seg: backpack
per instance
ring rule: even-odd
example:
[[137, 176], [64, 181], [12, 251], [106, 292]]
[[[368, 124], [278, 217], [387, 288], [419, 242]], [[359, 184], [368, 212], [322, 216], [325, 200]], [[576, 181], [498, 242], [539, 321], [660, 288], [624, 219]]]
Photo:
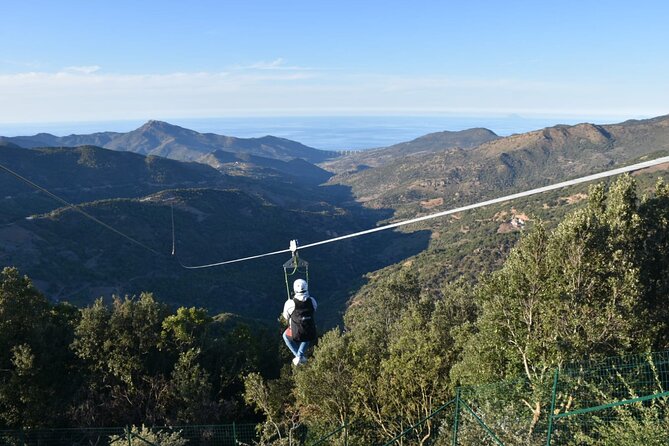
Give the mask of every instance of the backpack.
[[290, 315], [290, 323], [289, 327], [292, 333], [292, 337], [293, 341], [298, 342], [314, 341], [317, 337], [316, 332], [316, 327], [314, 317], [314, 309], [313, 304], [310, 298], [303, 302], [297, 299], [293, 298], [293, 302], [295, 303], [295, 309]]

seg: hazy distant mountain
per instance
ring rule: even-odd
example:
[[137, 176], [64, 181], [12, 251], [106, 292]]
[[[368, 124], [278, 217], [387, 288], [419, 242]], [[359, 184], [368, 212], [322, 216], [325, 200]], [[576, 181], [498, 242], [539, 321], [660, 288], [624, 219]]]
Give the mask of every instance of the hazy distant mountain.
[[90, 145], [94, 145], [116, 150], [133, 152], [148, 155], [155, 155], [183, 161], [194, 161], [206, 154], [223, 149], [230, 152], [245, 153], [287, 161], [299, 158], [312, 162], [321, 162], [334, 156], [335, 153], [315, 149], [287, 139], [270, 136], [258, 138], [239, 138], [208, 133], [201, 133], [164, 122], [151, 120], [135, 130], [125, 133], [105, 132], [86, 135], [74, 135], [59, 137], [46, 133], [42, 133], [32, 136], [0, 137], [0, 142], [10, 142], [25, 148]]
[[73, 147], [87, 145], [102, 147], [109, 143], [115, 138], [123, 134], [122, 133], [110, 132], [100, 132], [87, 135], [72, 135], [60, 137], [47, 133], [39, 133], [33, 136], [4, 137], [0, 135], [0, 143], [6, 142], [10, 142], [24, 148], [45, 147]]
[[322, 163], [323, 167], [335, 173], [349, 172], [384, 165], [411, 155], [436, 152], [454, 148], [468, 149], [499, 138], [494, 132], [484, 128], [475, 128], [461, 131], [445, 131], [428, 134], [410, 141], [397, 144], [383, 148], [354, 152], [346, 156]]
[[[439, 198], [442, 208], [500, 194], [507, 190], [534, 187], [600, 171], [655, 152], [669, 150], [669, 115], [647, 120], [634, 120], [612, 125], [579, 124], [572, 126], [562, 125], [502, 138], [495, 138], [474, 148], [453, 148], [432, 153], [415, 153], [410, 157], [396, 157], [389, 163], [356, 172], [344, 172], [332, 178], [331, 182], [351, 186], [356, 197], [372, 206], [394, 208], [410, 206], [409, 212], [419, 211], [419, 202]], [[338, 163], [344, 163], [348, 157], [343, 157]]]

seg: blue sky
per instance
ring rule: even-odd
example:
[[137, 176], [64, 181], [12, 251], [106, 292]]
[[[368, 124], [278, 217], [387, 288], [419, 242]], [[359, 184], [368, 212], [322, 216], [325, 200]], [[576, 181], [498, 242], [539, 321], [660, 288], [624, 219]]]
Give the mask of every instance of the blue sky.
[[0, 123], [189, 118], [225, 116], [352, 115], [470, 115], [577, 116], [585, 119], [643, 117], [669, 113], [669, 1], [470, 1], [252, 1], [91, 1], [60, 1], [2, 0], [0, 7]]

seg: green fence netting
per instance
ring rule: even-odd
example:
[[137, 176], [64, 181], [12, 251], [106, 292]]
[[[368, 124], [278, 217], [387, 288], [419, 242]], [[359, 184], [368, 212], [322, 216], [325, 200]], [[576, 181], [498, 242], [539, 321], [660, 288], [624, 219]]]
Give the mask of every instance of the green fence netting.
[[[475, 445], [618, 446], [657, 446], [669, 444], [669, 351], [572, 363], [530, 380], [525, 378], [459, 388], [455, 398], [417, 420], [385, 420], [384, 426], [364, 420], [357, 420], [337, 426], [304, 426], [291, 446], [463, 446]], [[247, 446], [273, 443], [261, 443], [255, 424], [229, 424], [231, 425], [127, 428], [42, 429], [36, 430], [0, 430], [0, 446], [92, 446], [145, 445], [149, 444], [203, 446], [214, 445]]]
[[669, 391], [669, 351], [612, 358], [597, 362], [589, 361], [568, 365], [558, 372], [553, 415], [550, 445], [600, 445], [669, 444]]
[[516, 379], [485, 385], [461, 387], [460, 393], [463, 409], [460, 410], [460, 420], [457, 431], [457, 445], [541, 444], [539, 440], [545, 440], [548, 416], [548, 407], [550, 400], [550, 389], [547, 385], [548, 380], [529, 381], [525, 379]]
[[[378, 426], [361, 424], [347, 426], [346, 436], [342, 436], [343, 428], [338, 426], [336, 435], [323, 434], [324, 438], [319, 444], [335, 446], [343, 445], [452, 446], [486, 445], [527, 446], [533, 445], [606, 446], [669, 445], [669, 351], [574, 363], [529, 379], [525, 378], [459, 388], [453, 402], [414, 424], [405, 422], [407, 429], [398, 429], [394, 437], [381, 433]], [[427, 419], [430, 423], [430, 430], [423, 426]]]

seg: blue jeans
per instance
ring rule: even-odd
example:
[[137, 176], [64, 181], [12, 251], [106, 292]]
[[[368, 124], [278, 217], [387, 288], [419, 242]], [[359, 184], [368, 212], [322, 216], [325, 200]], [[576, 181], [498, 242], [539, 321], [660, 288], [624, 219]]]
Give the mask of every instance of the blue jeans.
[[310, 341], [298, 342], [294, 341], [286, 335], [285, 330], [282, 336], [286, 344], [295, 357], [305, 357], [305, 353], [310, 344]]

